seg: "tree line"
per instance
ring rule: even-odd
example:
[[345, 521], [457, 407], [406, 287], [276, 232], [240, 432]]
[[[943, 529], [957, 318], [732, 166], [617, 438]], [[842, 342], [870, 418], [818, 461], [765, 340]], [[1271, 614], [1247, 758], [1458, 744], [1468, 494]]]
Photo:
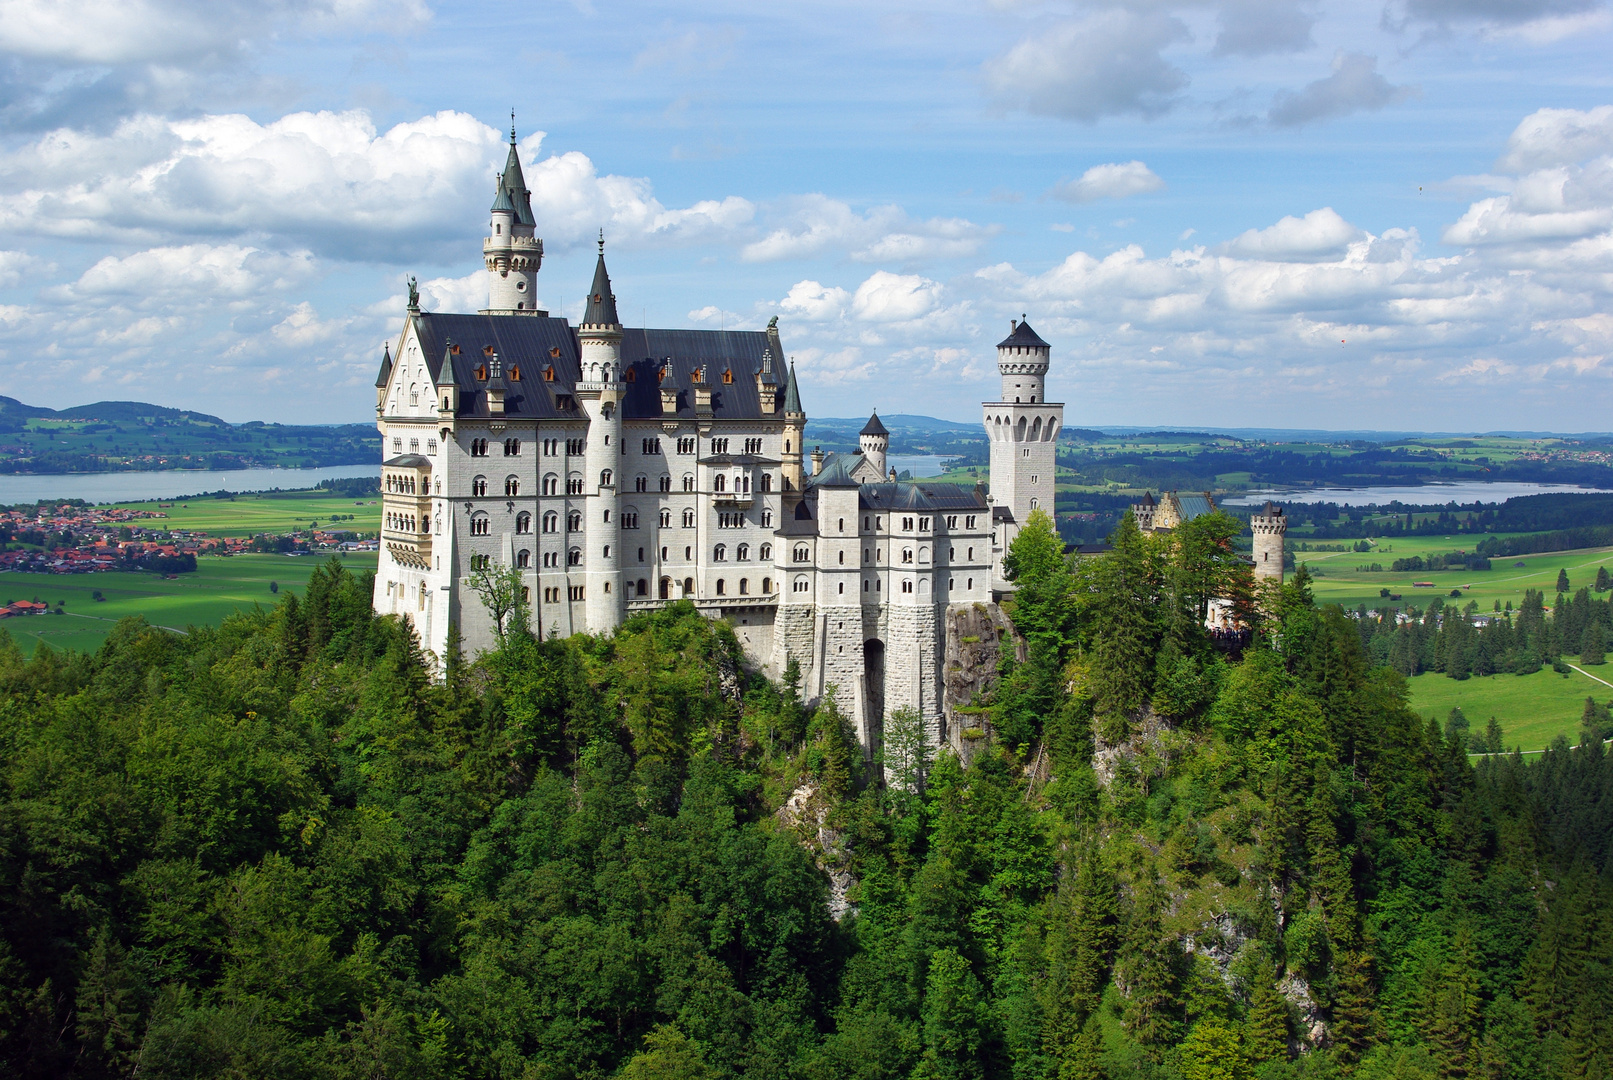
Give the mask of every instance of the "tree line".
[[[409, 623], [371, 612], [372, 582], [333, 561], [315, 572], [305, 593], [182, 636], [126, 619], [96, 653], [21, 652], [0, 637], [0, 1062], [20, 1077], [541, 1077], [1058, 1078], [1591, 1077], [1613, 1067], [1608, 1027], [1612, 768], [1598, 746], [1469, 762], [1461, 732], [1421, 721], [1407, 706], [1404, 675], [1374, 657], [1355, 620], [1312, 601], [1304, 574], [1262, 593], [1233, 545], [1240, 523], [1218, 514], [1155, 537], [1123, 519], [1107, 555], [1070, 564], [1046, 514], [1035, 514], [1012, 547], [1013, 617], [1026, 659], [1011, 648], [978, 722], [988, 731], [966, 758], [940, 748], [910, 712], [886, 717], [882, 744], [865, 756], [835, 700], [802, 701], [794, 663], [776, 683], [747, 668], [731, 629], [683, 604], [635, 616], [610, 636], [541, 639], [512, 595], [495, 649], [473, 658], [450, 646], [435, 679]], [[1205, 620], [1225, 610], [1251, 632], [1215, 634]]]

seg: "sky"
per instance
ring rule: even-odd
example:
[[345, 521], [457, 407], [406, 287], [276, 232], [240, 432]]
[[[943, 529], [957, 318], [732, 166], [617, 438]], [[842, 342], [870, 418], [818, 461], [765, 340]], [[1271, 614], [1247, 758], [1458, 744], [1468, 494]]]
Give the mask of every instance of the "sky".
[[973, 422], [996, 389], [994, 346], [1022, 315], [1054, 346], [1048, 397], [1066, 402], [1066, 424], [1413, 430], [1613, 431], [1613, 13], [1606, 0], [1140, 0], [980, 0], [756, 2], [299, 0], [0, 0], [0, 393], [54, 409], [111, 398], [198, 409], [235, 421], [369, 422], [382, 346], [399, 335], [410, 274], [431, 311], [477, 310], [488, 302], [480, 248], [513, 114], [545, 256], [537, 297], [555, 316], [580, 317], [600, 229], [623, 322], [665, 327], [760, 328], [775, 315], [810, 416], [860, 416], [872, 408]]

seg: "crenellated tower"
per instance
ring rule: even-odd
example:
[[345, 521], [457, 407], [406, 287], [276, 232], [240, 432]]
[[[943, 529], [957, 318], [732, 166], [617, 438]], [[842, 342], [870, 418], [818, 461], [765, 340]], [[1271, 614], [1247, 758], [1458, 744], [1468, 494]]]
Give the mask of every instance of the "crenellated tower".
[[484, 259], [489, 279], [489, 302], [483, 314], [524, 314], [546, 316], [547, 312], [536, 307], [536, 278], [542, 262], [543, 242], [535, 236], [535, 220], [530, 203], [530, 193], [525, 184], [518, 153], [512, 113], [512, 124], [507, 162], [496, 183], [495, 196], [490, 212], [489, 234], [484, 240]]
[[874, 412], [859, 433], [859, 448], [865, 459], [882, 480], [886, 475], [889, 440], [889, 432]]
[[1262, 511], [1251, 516], [1250, 521], [1253, 543], [1254, 574], [1257, 580], [1271, 580], [1280, 585], [1283, 579], [1283, 569], [1285, 548], [1286, 518], [1282, 508], [1268, 500]]

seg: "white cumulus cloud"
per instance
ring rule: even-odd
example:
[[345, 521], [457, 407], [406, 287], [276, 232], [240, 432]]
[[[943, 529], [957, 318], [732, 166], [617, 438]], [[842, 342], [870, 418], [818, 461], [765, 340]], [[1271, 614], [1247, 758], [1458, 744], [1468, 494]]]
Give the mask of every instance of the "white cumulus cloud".
[[857, 318], [871, 322], [893, 322], [914, 320], [940, 307], [942, 287], [938, 283], [917, 275], [902, 275], [878, 270], [861, 284], [852, 298], [852, 310]]
[[1040, 29], [985, 65], [981, 74], [988, 92], [999, 104], [1043, 115], [1093, 122], [1104, 116], [1127, 114], [1154, 116], [1167, 111], [1188, 81], [1188, 75], [1165, 59], [1161, 51], [1190, 37], [1185, 23], [1173, 16], [1157, 11], [1114, 8]]
[[1364, 237], [1364, 232], [1341, 217], [1330, 207], [1324, 207], [1306, 214], [1303, 218], [1287, 216], [1265, 229], [1251, 229], [1225, 244], [1224, 251], [1246, 258], [1292, 261], [1314, 261], [1342, 255], [1349, 244]]
[[1124, 163], [1101, 164], [1086, 170], [1080, 178], [1057, 185], [1052, 192], [1055, 197], [1071, 202], [1084, 203], [1107, 198], [1119, 199], [1160, 190], [1165, 187], [1164, 181], [1139, 159]]

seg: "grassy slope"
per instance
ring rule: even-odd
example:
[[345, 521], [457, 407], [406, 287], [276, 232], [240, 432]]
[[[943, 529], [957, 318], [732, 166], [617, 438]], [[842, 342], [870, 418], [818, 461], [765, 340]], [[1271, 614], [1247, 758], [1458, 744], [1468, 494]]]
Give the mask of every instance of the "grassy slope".
[[[44, 615], [5, 619], [0, 623], [29, 655], [41, 640], [55, 648], [85, 651], [97, 648], [118, 618], [140, 614], [152, 623], [182, 630], [189, 625], [217, 624], [234, 611], [260, 603], [268, 607], [277, 600], [268, 587], [271, 580], [299, 592], [322, 556], [241, 555], [226, 558], [208, 556], [198, 559], [198, 570], [169, 581], [156, 574], [116, 572], [76, 575], [0, 573], [0, 601], [39, 599], [54, 606], [58, 600], [66, 600], [66, 616]], [[342, 557], [351, 571], [358, 573], [374, 571], [378, 557], [374, 553], [356, 553]], [[106, 600], [98, 603], [91, 598], [94, 590], [100, 590]]]
[[[1598, 566], [1607, 565], [1613, 570], [1613, 548], [1588, 549], [1493, 560], [1491, 571], [1357, 572], [1354, 567], [1377, 562], [1387, 567], [1396, 558], [1473, 548], [1476, 538], [1395, 539], [1388, 545], [1392, 551], [1365, 553], [1295, 552], [1295, 557], [1319, 573], [1314, 590], [1318, 603], [1340, 603], [1349, 610], [1364, 602], [1370, 610], [1378, 605], [1380, 587], [1402, 595], [1400, 606], [1411, 603], [1422, 609], [1435, 594], [1451, 604], [1477, 600], [1482, 613], [1492, 612], [1496, 600], [1520, 605], [1526, 587], [1544, 591], [1548, 606], [1555, 600], [1557, 572], [1566, 568], [1572, 590], [1593, 584]], [[1466, 585], [1461, 602], [1449, 598], [1450, 590]], [[1435, 588], [1413, 588], [1412, 581], [1433, 581]]]
[[260, 533], [283, 534], [298, 528], [306, 528], [311, 519], [328, 526], [332, 514], [353, 515], [353, 521], [335, 523], [332, 527], [373, 533], [381, 527], [381, 497], [377, 495], [356, 499], [304, 492], [237, 496], [234, 500], [202, 499], [160, 507], [154, 502], [120, 504], [131, 509], [157, 511], [168, 515], [167, 520], [151, 523], [157, 527], [179, 530], [202, 530], [214, 536], [248, 536]]
[[[1482, 730], [1493, 715], [1503, 727], [1505, 746], [1532, 750], [1542, 749], [1560, 734], [1573, 743], [1577, 740], [1580, 718], [1587, 696], [1606, 703], [1613, 695], [1613, 689], [1577, 671], [1563, 677], [1547, 668], [1529, 676], [1497, 675], [1458, 681], [1439, 674], [1424, 674], [1409, 680], [1412, 706], [1420, 715], [1444, 721], [1451, 708], [1460, 707], [1474, 729]], [[1613, 668], [1605, 666], [1585, 669], [1597, 677], [1613, 682]]]

